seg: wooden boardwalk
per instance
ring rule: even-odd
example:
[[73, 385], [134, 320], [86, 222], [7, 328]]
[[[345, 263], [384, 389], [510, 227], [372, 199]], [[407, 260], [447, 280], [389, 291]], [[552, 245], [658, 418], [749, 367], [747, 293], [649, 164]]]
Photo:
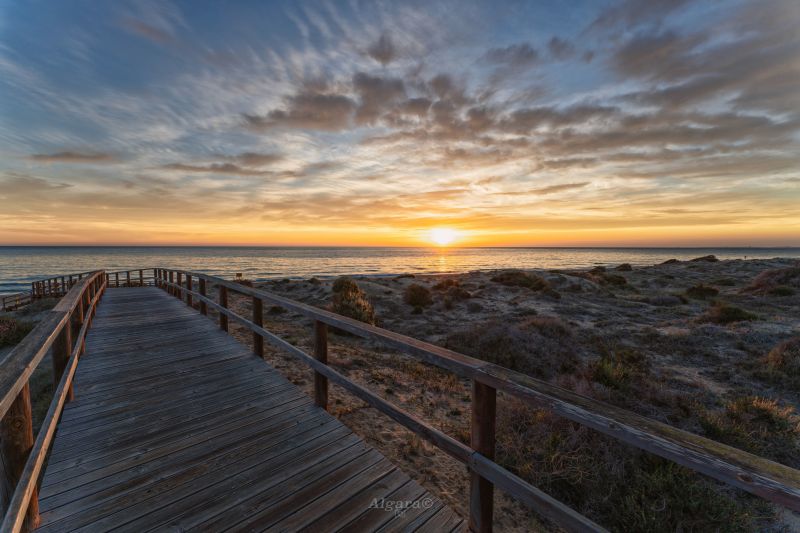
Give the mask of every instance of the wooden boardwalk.
[[[75, 399], [64, 408], [40, 489], [41, 530], [59, 532], [78, 530], [96, 531], [203, 530], [356, 531], [393, 530], [450, 531], [464, 529], [464, 521], [328, 413], [314, 405], [310, 398], [250, 351], [193, 309], [158, 288], [108, 289], [100, 304], [74, 379]], [[374, 499], [413, 502], [403, 515], [372, 506]]]

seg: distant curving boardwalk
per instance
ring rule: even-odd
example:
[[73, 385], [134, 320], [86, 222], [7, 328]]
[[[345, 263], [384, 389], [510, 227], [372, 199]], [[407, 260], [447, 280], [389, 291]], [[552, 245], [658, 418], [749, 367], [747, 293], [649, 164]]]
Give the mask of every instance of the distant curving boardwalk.
[[[107, 290], [99, 305], [74, 380], [74, 399], [64, 409], [39, 493], [41, 531], [106, 530], [144, 532], [152, 529], [245, 530], [394, 530], [447, 531], [463, 529], [463, 520], [351, 431], [244, 346], [220, 329], [209, 327], [208, 319], [156, 287]], [[417, 502], [401, 515], [372, 502], [382, 500]]]

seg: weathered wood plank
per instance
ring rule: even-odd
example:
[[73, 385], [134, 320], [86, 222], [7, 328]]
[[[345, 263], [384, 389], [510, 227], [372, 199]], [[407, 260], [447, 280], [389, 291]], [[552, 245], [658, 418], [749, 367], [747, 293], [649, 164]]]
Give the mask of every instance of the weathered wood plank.
[[[342, 525], [369, 511], [372, 491], [383, 496], [413, 482], [262, 360], [252, 357], [252, 351], [215, 327], [201, 314], [185, 306], [181, 301], [156, 288], [117, 289], [107, 290], [86, 340], [86, 354], [81, 358], [74, 376], [75, 400], [66, 405], [40, 487], [42, 531], [100, 530], [143, 531], [152, 528], [195, 525], [206, 529], [212, 521], [246, 518], [248, 508], [266, 511], [256, 519], [299, 521], [288, 513], [270, 514], [290, 495], [324, 486], [331, 495], [319, 501], [320, 512], [335, 513]], [[354, 497], [334, 491], [335, 487], [346, 488]], [[139, 317], [151, 310], [156, 318]], [[414, 496], [430, 496], [424, 491]]]

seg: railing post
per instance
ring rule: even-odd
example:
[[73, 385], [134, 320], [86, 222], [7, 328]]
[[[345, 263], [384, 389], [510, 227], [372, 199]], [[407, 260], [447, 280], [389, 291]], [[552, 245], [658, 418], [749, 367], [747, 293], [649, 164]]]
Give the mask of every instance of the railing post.
[[155, 287], [160, 287], [159, 276], [159, 269], [154, 268], [153, 271], [153, 283]]
[[52, 281], [53, 280], [49, 279], [47, 281], [47, 293], [50, 297], [52, 294]]
[[[8, 491], [7, 494], [11, 494], [19, 481], [34, 442], [32, 427], [32, 414], [29, 383], [26, 383], [6, 413], [0, 425], [0, 446], [2, 446], [2, 453], [4, 477], [3, 483]], [[39, 518], [38, 490], [34, 487], [27, 512], [26, 522], [24, 529], [30, 530], [38, 526]]]
[[192, 295], [189, 291], [193, 291], [192, 279], [191, 275], [187, 273], [186, 278], [186, 285], [187, 291], [186, 298], [186, 302], [189, 307], [193, 307], [193, 300]]
[[[228, 292], [225, 286], [220, 285], [218, 290], [219, 292], [219, 305], [222, 307], [227, 309], [228, 303]], [[228, 332], [228, 316], [221, 312], [219, 314], [219, 325], [222, 330]]]
[[126, 282], [128, 287], [132, 286], [131, 285], [131, 280], [130, 271], [127, 271], [126, 274]]
[[[199, 282], [199, 291], [202, 296], [207, 296], [206, 287], [206, 280], [200, 277]], [[202, 315], [207, 315], [207, 305], [205, 301], [201, 300], [200, 303], [200, 311]]]
[[[254, 296], [252, 298], [252, 320], [254, 324], [260, 327], [263, 327], [263, 303], [261, 299]], [[264, 339], [259, 333], [253, 332], [253, 348], [254, 354], [260, 358], [263, 358], [264, 354]]]
[[[172, 270], [170, 270], [168, 274], [168, 279], [170, 284], [174, 283], [174, 274]], [[173, 288], [171, 284], [168, 287], [168, 294], [173, 295], [175, 291], [174, 286]]]
[[116, 272], [115, 275], [115, 287], [118, 288], [119, 288], [119, 272]]
[[[317, 320], [314, 321], [314, 352], [315, 358], [322, 363], [327, 365], [328, 359], [328, 347], [327, 338], [328, 329], [327, 324]], [[314, 376], [314, 392], [315, 404], [320, 407], [327, 410], [328, 396], [328, 379], [323, 375], [315, 371]]]
[[[72, 339], [71, 322], [71, 314], [62, 329], [59, 333], [52, 347], [52, 356], [53, 374], [54, 390], [57, 388], [68, 362], [71, 352]], [[68, 392], [65, 400], [70, 402], [73, 398], [73, 392], [71, 384]]]
[[[496, 389], [473, 379], [472, 392], [471, 448], [490, 460], [494, 460], [495, 446]], [[472, 532], [487, 533], [492, 532], [493, 510], [493, 483], [472, 471], [470, 483], [470, 506], [469, 527]]]
[[74, 283], [73, 282], [73, 275], [70, 274], [69, 277], [69, 283], [68, 287], [70, 288], [72, 287]]
[[182, 287], [182, 273], [177, 271], [176, 276], [176, 285], [177, 285], [176, 289], [175, 296], [180, 299], [183, 300], [183, 294], [180, 288]]

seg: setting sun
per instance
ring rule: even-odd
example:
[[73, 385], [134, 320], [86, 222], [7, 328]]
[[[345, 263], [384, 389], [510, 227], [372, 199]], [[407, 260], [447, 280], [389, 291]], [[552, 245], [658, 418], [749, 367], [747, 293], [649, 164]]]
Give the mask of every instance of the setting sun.
[[455, 240], [457, 236], [455, 231], [449, 228], [434, 228], [430, 230], [429, 239], [435, 244], [439, 246], [446, 246], [451, 244]]

